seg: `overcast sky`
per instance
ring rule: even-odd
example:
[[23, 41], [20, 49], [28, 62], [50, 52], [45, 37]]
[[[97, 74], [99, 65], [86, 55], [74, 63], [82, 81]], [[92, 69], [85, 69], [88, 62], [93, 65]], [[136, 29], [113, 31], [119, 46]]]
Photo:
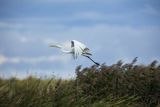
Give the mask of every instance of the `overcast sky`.
[[88, 59], [81, 57], [74, 61], [71, 56], [61, 53], [59, 50], [47, 47], [51, 43], [59, 43], [68, 44], [74, 39], [84, 43], [90, 48], [93, 54], [92, 58], [100, 63], [105, 63], [108, 65], [114, 64], [121, 59], [125, 62], [130, 62], [134, 57], [138, 57], [138, 63], [143, 64], [147, 64], [156, 59], [159, 61], [160, 57], [160, 0], [0, 0], [0, 76], [5, 77], [16, 76], [20, 78], [23, 78], [30, 74], [40, 76], [50, 76], [55, 75], [62, 78], [69, 78], [74, 77], [76, 66], [81, 65], [84, 67], [91, 66], [93, 63]]

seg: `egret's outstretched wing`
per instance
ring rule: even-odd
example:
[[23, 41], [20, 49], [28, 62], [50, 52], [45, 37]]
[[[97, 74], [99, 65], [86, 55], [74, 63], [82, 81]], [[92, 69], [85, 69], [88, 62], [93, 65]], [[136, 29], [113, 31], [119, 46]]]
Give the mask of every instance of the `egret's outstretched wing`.
[[73, 55], [75, 59], [79, 56], [83, 54], [83, 50], [87, 47], [85, 45], [75, 40], [72, 40], [71, 42], [71, 46], [73, 49]]

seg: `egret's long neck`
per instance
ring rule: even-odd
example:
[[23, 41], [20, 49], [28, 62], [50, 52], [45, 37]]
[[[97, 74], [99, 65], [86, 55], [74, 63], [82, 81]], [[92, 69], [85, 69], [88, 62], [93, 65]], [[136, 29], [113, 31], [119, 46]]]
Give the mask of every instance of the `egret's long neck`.
[[61, 51], [65, 53], [72, 53], [72, 49], [67, 49], [61, 48]]

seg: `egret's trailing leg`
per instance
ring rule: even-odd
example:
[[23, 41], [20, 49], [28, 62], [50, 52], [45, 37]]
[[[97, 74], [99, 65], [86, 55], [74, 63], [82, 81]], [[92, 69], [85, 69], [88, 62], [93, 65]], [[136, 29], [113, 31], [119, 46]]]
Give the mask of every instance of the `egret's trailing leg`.
[[88, 58], [98, 66], [100, 65], [100, 64], [96, 62], [89, 56], [83, 55]]

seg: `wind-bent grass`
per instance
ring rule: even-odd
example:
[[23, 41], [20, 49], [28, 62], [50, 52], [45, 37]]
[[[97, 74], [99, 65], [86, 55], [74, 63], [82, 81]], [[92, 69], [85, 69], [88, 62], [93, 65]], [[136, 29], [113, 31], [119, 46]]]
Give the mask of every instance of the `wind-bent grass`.
[[0, 107], [159, 107], [160, 105], [160, 66], [158, 66], [156, 61], [154, 61], [150, 64], [146, 66], [142, 65], [135, 65], [136, 59], [135, 59], [130, 63], [124, 64], [120, 61], [115, 64], [111, 66], [107, 66], [103, 63], [100, 67], [94, 66], [87, 68], [81, 69], [81, 66], [77, 67], [76, 72], [76, 78], [71, 80], [65, 80], [52, 78], [48, 79], [41, 79], [35, 78], [31, 76], [23, 80], [19, 80], [15, 78], [12, 78], [7, 80], [0, 78]]

